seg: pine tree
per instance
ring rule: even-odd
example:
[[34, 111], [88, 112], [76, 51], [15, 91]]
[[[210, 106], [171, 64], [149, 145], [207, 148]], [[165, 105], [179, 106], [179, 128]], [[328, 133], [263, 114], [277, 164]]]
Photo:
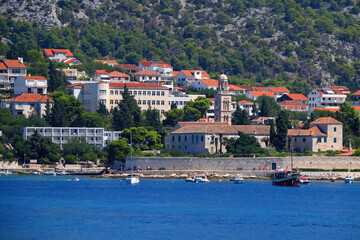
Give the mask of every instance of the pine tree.
[[283, 110], [281, 110], [276, 120], [276, 125], [277, 131], [275, 145], [277, 151], [284, 151], [286, 147], [286, 142], [287, 132], [288, 130], [291, 126], [287, 112]]
[[248, 115], [246, 111], [244, 109], [240, 109], [239, 105], [237, 105], [237, 108], [232, 118], [232, 125], [248, 125], [250, 124], [250, 120]]
[[107, 116], [109, 115], [109, 111], [107, 110], [106, 105], [101, 102], [100, 101], [97, 109], [96, 112], [103, 116]]
[[274, 121], [272, 119], [270, 122], [270, 144], [271, 146], [275, 146], [276, 138], [276, 134]]
[[50, 125], [51, 125], [51, 106], [49, 100], [47, 100], [45, 108], [45, 114], [43, 116], [44, 120]]

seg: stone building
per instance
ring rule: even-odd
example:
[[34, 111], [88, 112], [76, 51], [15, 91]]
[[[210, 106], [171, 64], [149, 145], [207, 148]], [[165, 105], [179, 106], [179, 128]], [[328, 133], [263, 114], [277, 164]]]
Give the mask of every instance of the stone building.
[[288, 131], [287, 143], [288, 150], [295, 152], [303, 153], [307, 150], [315, 152], [318, 152], [330, 150], [343, 150], [343, 124], [335, 119], [330, 117], [322, 117], [310, 123], [310, 129], [293, 129]]

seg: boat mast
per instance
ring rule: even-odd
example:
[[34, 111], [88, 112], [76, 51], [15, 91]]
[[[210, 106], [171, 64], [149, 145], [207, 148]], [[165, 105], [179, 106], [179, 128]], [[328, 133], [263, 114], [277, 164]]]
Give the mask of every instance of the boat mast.
[[130, 130], [130, 141], [131, 153], [130, 164], [131, 172], [130, 170], [131, 176], [132, 179], [132, 133]]

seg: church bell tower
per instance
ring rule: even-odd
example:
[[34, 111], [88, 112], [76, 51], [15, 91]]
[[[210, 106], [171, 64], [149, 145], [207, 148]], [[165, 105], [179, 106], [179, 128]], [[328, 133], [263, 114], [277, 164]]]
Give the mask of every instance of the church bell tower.
[[218, 89], [215, 94], [215, 122], [225, 122], [231, 125], [231, 95], [233, 95], [229, 92], [228, 79], [226, 75], [222, 74], [219, 78], [218, 85]]

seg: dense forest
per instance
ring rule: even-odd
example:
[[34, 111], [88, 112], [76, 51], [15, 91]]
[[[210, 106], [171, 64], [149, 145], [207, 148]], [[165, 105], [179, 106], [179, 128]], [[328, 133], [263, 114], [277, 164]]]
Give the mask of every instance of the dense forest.
[[[56, 4], [34, 0], [20, 1], [11, 4], [3, 1], [0, 20], [0, 54], [12, 58], [22, 55], [26, 61], [31, 61], [28, 51], [35, 50], [39, 51], [43, 48], [69, 48], [79, 60], [86, 63], [96, 59], [115, 59], [121, 63], [132, 63], [137, 64], [139, 60], [160, 60], [170, 63], [175, 70], [188, 69], [204, 69], [214, 78], [223, 73], [227, 74], [232, 83], [268, 86], [286, 86], [292, 91], [307, 94], [313, 86], [336, 84], [349, 86], [353, 92], [360, 88], [359, 80], [360, 68], [359, 54], [360, 50], [360, 2], [352, 0], [298, 0], [255, 0], [251, 1], [235, 0], [202, 1], [138, 0], [94, 0], [90, 2], [83, 0], [58, 0]], [[24, 11], [14, 11], [18, 8]]]

